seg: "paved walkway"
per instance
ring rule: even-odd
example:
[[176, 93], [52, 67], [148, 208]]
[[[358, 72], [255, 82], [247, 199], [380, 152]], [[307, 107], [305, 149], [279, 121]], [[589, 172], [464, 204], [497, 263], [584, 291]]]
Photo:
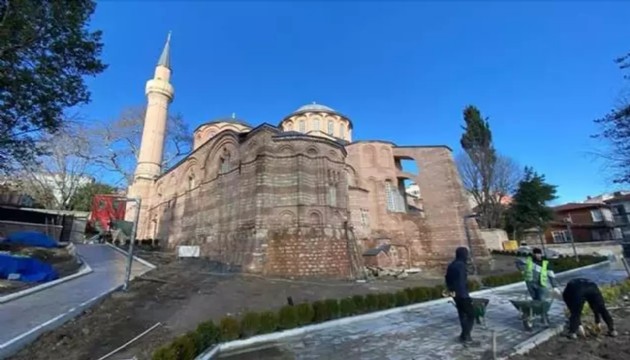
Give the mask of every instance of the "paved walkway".
[[[232, 360], [259, 359], [291, 359], [308, 360], [312, 359], [377, 360], [389, 359], [394, 360], [429, 359], [433, 360], [484, 359], [491, 359], [491, 345], [492, 330], [496, 330], [497, 340], [497, 356], [507, 355], [515, 346], [544, 329], [540, 326], [529, 333], [524, 331], [518, 313], [508, 300], [526, 297], [526, 291], [524, 286], [506, 291], [498, 291], [482, 296], [491, 299], [486, 316], [487, 329], [476, 326], [472, 336], [482, 344], [479, 348], [466, 349], [456, 341], [460, 331], [455, 307], [449, 303], [438, 304], [413, 310], [321, 330], [298, 337], [288, 338], [274, 348], [225, 357]], [[575, 277], [586, 277], [601, 283], [608, 283], [619, 280], [627, 276], [624, 270], [616, 265], [587, 270], [558, 277], [563, 283]], [[550, 320], [553, 324], [561, 324], [564, 320], [564, 305], [557, 301], [552, 306]]]
[[[78, 278], [4, 304], [0, 305], [0, 360], [8, 353], [29, 342], [37, 335], [30, 331], [35, 328], [49, 328], [66, 319], [68, 314], [79, 309], [98, 297], [123, 283], [125, 274], [126, 258], [123, 254], [106, 245], [77, 245], [77, 250], [93, 270], [93, 272]], [[151, 268], [137, 261], [133, 261], [132, 272], [133, 277], [143, 274]]]

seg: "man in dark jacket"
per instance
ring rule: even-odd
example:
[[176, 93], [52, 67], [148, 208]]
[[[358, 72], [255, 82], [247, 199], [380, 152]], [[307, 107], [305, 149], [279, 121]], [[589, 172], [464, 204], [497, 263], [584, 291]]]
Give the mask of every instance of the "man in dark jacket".
[[569, 281], [563, 293], [563, 299], [570, 312], [569, 327], [568, 334], [570, 338], [577, 338], [577, 332], [581, 324], [581, 314], [586, 301], [594, 314], [595, 324], [601, 328], [601, 323], [602, 317], [608, 328], [608, 335], [613, 336], [617, 336], [614, 326], [613, 320], [606, 307], [604, 299], [599, 288], [593, 281], [583, 278], [578, 278]]
[[467, 272], [467, 265], [469, 252], [467, 248], [463, 247], [456, 248], [455, 260], [449, 264], [445, 278], [447, 290], [455, 296], [453, 296], [457, 310], [462, 330], [459, 340], [466, 344], [472, 344], [471, 334], [474, 324], [474, 311], [473, 304], [468, 291]]

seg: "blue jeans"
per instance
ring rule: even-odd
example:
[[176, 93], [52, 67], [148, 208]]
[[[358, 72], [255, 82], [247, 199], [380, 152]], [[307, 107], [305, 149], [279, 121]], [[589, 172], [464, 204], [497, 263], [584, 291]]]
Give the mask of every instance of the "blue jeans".
[[527, 288], [532, 300], [542, 301], [547, 299], [549, 294], [549, 290], [547, 287], [543, 287], [539, 284], [535, 282], [526, 282]]

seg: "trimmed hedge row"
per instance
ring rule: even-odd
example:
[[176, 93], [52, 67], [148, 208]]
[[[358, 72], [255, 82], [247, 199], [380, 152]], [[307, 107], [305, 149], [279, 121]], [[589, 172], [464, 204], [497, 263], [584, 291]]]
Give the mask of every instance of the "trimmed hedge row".
[[[247, 312], [239, 318], [229, 316], [225, 317], [217, 324], [211, 321], [207, 321], [198, 325], [197, 329], [177, 338], [169, 344], [157, 350], [153, 355], [153, 360], [191, 360], [207, 349], [220, 343], [302, 326], [319, 323], [340, 318], [368, 313], [442, 298], [442, 294], [445, 289], [442, 285], [432, 287], [422, 287], [406, 288], [393, 293], [382, 293], [362, 295], [356, 295], [338, 300], [332, 299], [316, 301], [312, 303], [301, 303], [294, 306], [287, 305], [277, 311]], [[522, 276], [519, 271], [511, 274], [490, 276], [482, 280], [483, 286], [494, 287], [516, 282], [522, 281]], [[558, 272], [604, 260], [606, 258], [582, 257], [580, 262], [576, 263], [573, 259], [558, 259], [552, 261]], [[469, 281], [468, 287], [471, 292], [481, 289], [482, 285], [474, 281]]]

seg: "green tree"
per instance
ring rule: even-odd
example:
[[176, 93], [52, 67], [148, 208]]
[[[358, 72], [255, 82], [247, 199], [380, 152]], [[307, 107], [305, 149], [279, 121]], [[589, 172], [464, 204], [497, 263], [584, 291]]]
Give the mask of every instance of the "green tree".
[[112, 194], [116, 192], [115, 188], [109, 185], [101, 183], [91, 183], [85, 185], [78, 188], [75, 193], [70, 200], [69, 205], [69, 209], [77, 211], [90, 211], [93, 197], [100, 194]]
[[523, 180], [520, 182], [507, 216], [509, 224], [518, 233], [522, 233], [522, 231], [533, 227], [539, 227], [544, 228], [549, 221], [553, 219], [553, 211], [546, 205], [551, 201], [557, 198], [556, 193], [556, 186], [547, 183], [544, 176], [537, 173], [530, 167], [525, 167]]
[[[622, 184], [625, 183], [630, 183], [630, 100], [627, 96], [622, 98], [618, 105], [605, 116], [594, 121], [599, 126], [600, 130], [594, 137], [604, 140], [608, 145], [606, 150], [601, 155], [610, 164], [614, 171], [614, 175], [613, 182]], [[615, 60], [622, 71], [630, 68], [630, 52]], [[630, 75], [625, 75], [625, 79], [630, 79]]]
[[504, 208], [501, 202], [502, 198], [508, 194], [518, 180], [518, 171], [513, 171], [515, 162], [506, 157], [498, 156], [493, 144], [490, 126], [487, 118], [483, 118], [480, 112], [476, 107], [471, 105], [464, 108], [463, 115], [465, 124], [463, 128], [464, 132], [461, 137], [460, 142], [465, 153], [457, 158], [458, 169], [465, 187], [472, 196], [477, 204], [476, 211], [478, 215], [478, 223], [483, 228], [493, 228], [500, 227]]
[[17, 162], [31, 161], [46, 149], [37, 142], [40, 136], [56, 132], [64, 124], [65, 110], [90, 101], [90, 94], [84, 81], [84, 76], [94, 76], [105, 70], [106, 66], [99, 58], [102, 50], [101, 31], [92, 31], [88, 28], [89, 20], [95, 9], [96, 2], [88, 0], [0, 0], [0, 171], [8, 171]]

